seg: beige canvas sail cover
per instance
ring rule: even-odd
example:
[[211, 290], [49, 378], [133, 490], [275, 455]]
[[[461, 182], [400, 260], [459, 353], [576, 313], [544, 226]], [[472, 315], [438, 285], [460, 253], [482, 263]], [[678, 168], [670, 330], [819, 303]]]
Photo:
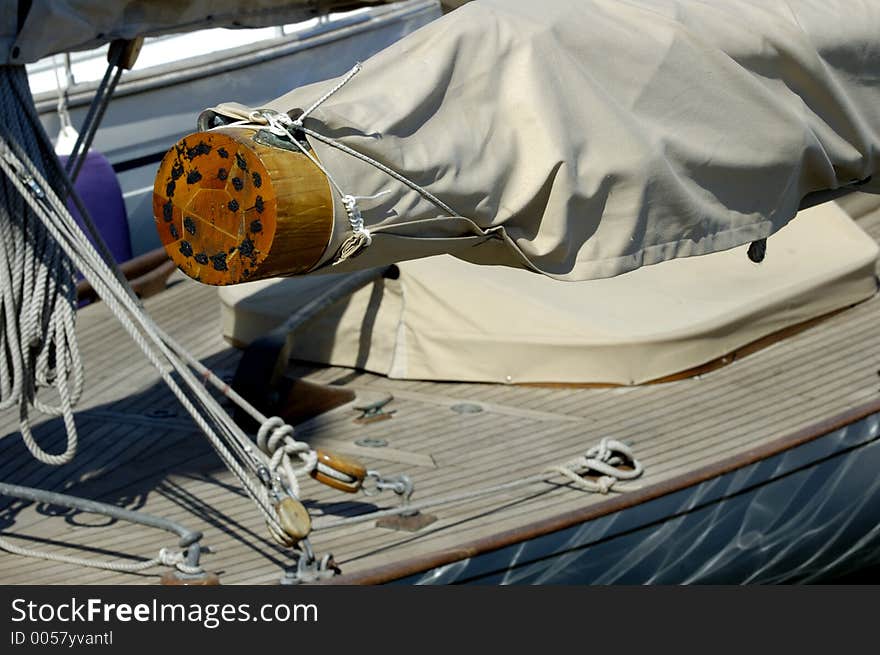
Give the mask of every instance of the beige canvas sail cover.
[[[373, 244], [335, 269], [339, 271], [445, 253], [473, 262], [530, 268], [567, 281], [608, 277], [673, 258], [728, 249], [769, 235], [788, 223], [807, 194], [867, 180], [866, 189], [880, 190], [877, 172], [880, 137], [880, 4], [870, 0], [730, 0], [722, 3], [687, 0], [476, 0], [415, 32], [365, 62], [362, 71], [306, 119], [307, 126], [397, 170], [438, 197], [453, 210], [454, 217], [374, 167], [311, 138], [311, 145], [347, 195], [380, 197], [359, 201]], [[331, 81], [296, 89], [266, 106], [280, 112], [306, 108], [336, 84]], [[337, 198], [335, 234], [319, 269], [334, 261], [351, 228]], [[245, 116], [251, 108], [229, 102], [203, 114], [202, 127]]]
[[[399, 277], [369, 286], [325, 311], [295, 332], [293, 356], [299, 360], [359, 368], [399, 378], [510, 383], [549, 382], [634, 384], [669, 376], [715, 360], [763, 337], [868, 298], [875, 293], [877, 246], [834, 202], [806, 210], [768, 241], [773, 256], [758, 266], [747, 259], [744, 247], [722, 253], [670, 261], [614, 278], [570, 283], [507, 267], [471, 265], [446, 255], [401, 263]], [[223, 333], [230, 340], [242, 346], [276, 326], [330, 285], [335, 275], [316, 275], [264, 281], [221, 288]], [[859, 213], [878, 210], [880, 196], [866, 196], [853, 209]]]

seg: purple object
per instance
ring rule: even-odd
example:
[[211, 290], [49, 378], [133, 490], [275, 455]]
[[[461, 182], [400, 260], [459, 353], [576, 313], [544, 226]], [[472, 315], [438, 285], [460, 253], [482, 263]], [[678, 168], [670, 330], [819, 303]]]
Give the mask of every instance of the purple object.
[[[90, 150], [87, 154], [75, 183], [75, 187], [85, 206], [116, 261], [120, 263], [132, 259], [132, 254], [127, 217], [122, 192], [115, 173], [109, 161], [99, 152]], [[67, 204], [70, 211], [80, 226], [88, 233], [73, 202], [69, 199]], [[67, 155], [58, 156], [62, 166], [66, 166]]]

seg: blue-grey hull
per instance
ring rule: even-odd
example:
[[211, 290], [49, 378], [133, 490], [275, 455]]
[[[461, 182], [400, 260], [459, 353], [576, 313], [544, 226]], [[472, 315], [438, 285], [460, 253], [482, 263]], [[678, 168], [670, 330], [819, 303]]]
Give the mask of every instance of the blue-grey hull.
[[655, 584], [713, 583], [720, 584], [814, 582], [838, 577], [880, 561], [880, 414], [875, 414], [822, 437], [731, 472], [617, 512], [552, 533], [446, 565], [401, 581], [412, 584], [476, 583], [481, 584]]

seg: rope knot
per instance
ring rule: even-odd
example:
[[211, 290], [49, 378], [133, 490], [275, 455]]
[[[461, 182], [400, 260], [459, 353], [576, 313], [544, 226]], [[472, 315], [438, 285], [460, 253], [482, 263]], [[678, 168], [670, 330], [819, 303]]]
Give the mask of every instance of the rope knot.
[[352, 228], [355, 232], [363, 228], [363, 218], [357, 204], [357, 197], [349, 194], [344, 194], [341, 199], [352, 224]]
[[[642, 472], [642, 466], [635, 458], [631, 448], [620, 441], [606, 437], [601, 439], [599, 444], [589, 449], [581, 460], [583, 468], [597, 472], [616, 480], [625, 479], [632, 479], [640, 476]], [[626, 465], [630, 470], [619, 468]]]
[[613, 486], [617, 481], [617, 479], [609, 476], [601, 476], [596, 483], [598, 487], [599, 493], [604, 495], [610, 492], [610, 491]]
[[[277, 416], [273, 416], [267, 419], [260, 427], [257, 434], [257, 444], [261, 451], [270, 457], [268, 466], [271, 471], [284, 474], [291, 493], [295, 496], [299, 497], [299, 489], [298, 476], [310, 473], [317, 464], [317, 455], [307, 443], [299, 441], [294, 438], [294, 428]], [[299, 468], [294, 468], [291, 459], [296, 456], [302, 464]]]
[[634, 460], [632, 450], [625, 444], [617, 440], [605, 437], [601, 439], [599, 444], [589, 449], [585, 454], [585, 458], [589, 461], [601, 462], [614, 466], [618, 466]]
[[294, 122], [286, 113], [262, 109], [251, 112], [250, 116], [250, 122], [257, 124], [265, 124], [269, 131], [276, 136], [287, 138], [293, 138], [291, 131], [295, 127]]
[[372, 240], [369, 230], [365, 227], [363, 217], [358, 204], [360, 197], [349, 194], [344, 194], [341, 199], [349, 219], [350, 225], [354, 234], [360, 236], [362, 241], [361, 247], [365, 247], [370, 245]]
[[[631, 448], [619, 441], [604, 437], [597, 445], [592, 447], [581, 457], [572, 460], [563, 465], [549, 467], [546, 471], [564, 476], [571, 483], [582, 490], [607, 494], [621, 480], [629, 480], [642, 476], [643, 468], [633, 455]], [[596, 480], [585, 480], [582, 476], [588, 473], [600, 474]]]

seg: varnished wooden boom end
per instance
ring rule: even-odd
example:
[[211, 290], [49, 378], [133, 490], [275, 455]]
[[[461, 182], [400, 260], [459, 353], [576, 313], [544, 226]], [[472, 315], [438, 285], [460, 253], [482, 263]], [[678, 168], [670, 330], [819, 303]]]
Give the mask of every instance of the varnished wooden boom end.
[[273, 144], [269, 132], [242, 128], [225, 128], [190, 135], [180, 140], [164, 157], [155, 180], [153, 199], [154, 216], [161, 240], [168, 254], [181, 270], [194, 279], [210, 285], [225, 285], [307, 272], [319, 261], [330, 240], [333, 221], [333, 199], [328, 181], [324, 173], [302, 153]]

